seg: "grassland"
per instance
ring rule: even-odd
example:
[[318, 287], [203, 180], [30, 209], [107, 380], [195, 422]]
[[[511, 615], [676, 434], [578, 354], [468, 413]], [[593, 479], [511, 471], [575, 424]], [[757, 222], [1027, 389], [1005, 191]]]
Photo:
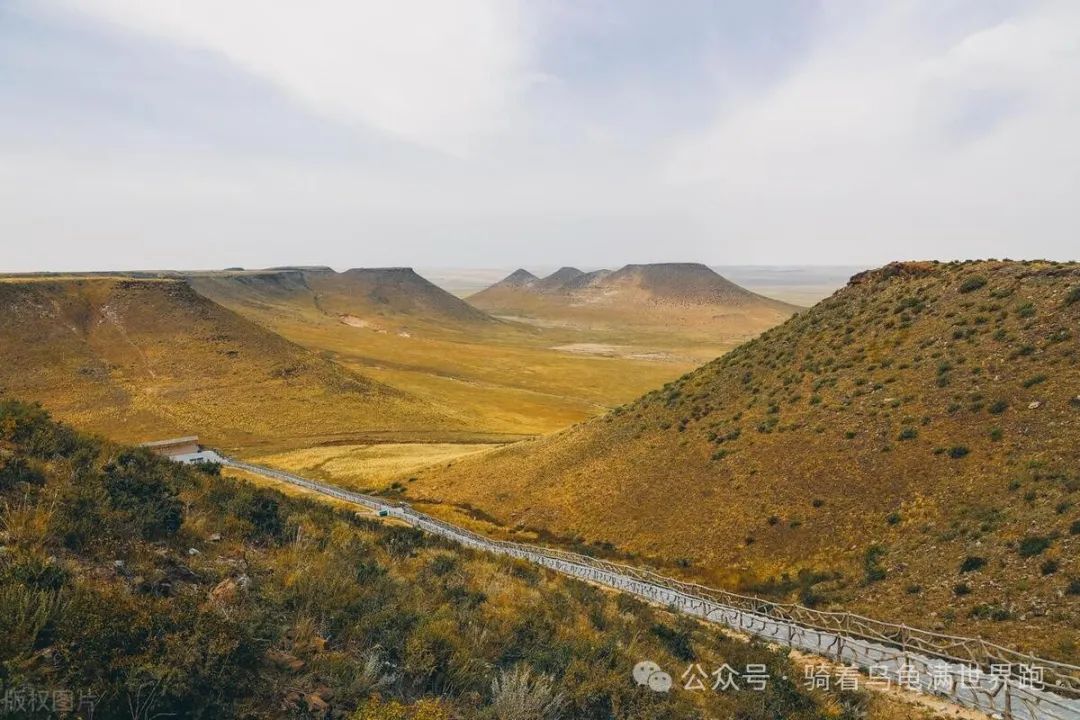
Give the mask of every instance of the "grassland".
[[394, 443], [331, 445], [296, 450], [254, 457], [254, 462], [279, 468], [311, 478], [332, 481], [343, 487], [361, 491], [381, 490], [396, 480], [424, 467], [447, 464], [452, 461], [472, 454], [491, 450], [496, 445], [480, 443], [430, 443]]
[[[509, 559], [493, 559], [354, 512], [262, 489], [74, 433], [30, 406], [0, 400], [0, 630], [0, 676], [6, 688], [30, 688], [52, 702], [54, 689], [67, 689], [74, 703], [93, 698], [93, 717], [346, 718], [353, 720], [554, 720], [557, 716], [586, 720], [701, 720], [723, 716], [754, 720], [900, 720], [928, 715], [891, 697], [802, 687], [800, 666], [779, 651], [733, 638], [657, 609]], [[768, 679], [765, 689], [653, 692], [635, 685], [630, 670], [645, 657], [678, 674], [693, 662], [705, 667], [763, 665]], [[522, 705], [543, 708], [529, 716], [513, 713]]]
[[550, 436], [424, 471], [404, 488], [408, 498], [458, 506], [488, 522], [627, 555], [711, 584], [958, 633], [973, 633], [1076, 662], [1080, 637], [1080, 520], [1076, 506], [1080, 487], [1080, 267], [1071, 264], [986, 261], [960, 264], [900, 263], [861, 275], [839, 293], [723, 357], [607, 415]]
[[291, 447], [390, 433], [428, 437], [443, 431], [451, 434], [460, 427], [430, 403], [357, 374], [284, 339], [195, 293], [185, 282], [177, 280], [94, 277], [10, 279], [0, 280], [0, 347], [4, 348], [0, 371], [0, 389], [23, 398], [40, 401], [65, 420], [114, 438], [132, 441], [198, 433], [205, 442], [227, 449]]
[[[445, 294], [443, 311], [433, 294], [422, 309], [397, 297], [404, 293], [378, 292], [383, 302], [374, 302], [334, 274], [290, 272], [280, 273], [213, 274], [189, 278], [197, 291], [268, 329], [351, 370], [428, 401], [460, 425], [480, 434], [502, 434], [511, 439], [550, 432], [601, 413], [681, 374], [731, 347], [727, 342], [701, 342], [684, 335], [679, 327], [665, 331], [621, 328], [616, 321], [610, 329], [600, 330], [574, 326], [542, 327], [463, 314], [454, 304], [462, 301]], [[589, 342], [615, 345], [627, 351], [605, 355], [588, 355], [555, 348]], [[433, 293], [425, 285], [416, 292]]]

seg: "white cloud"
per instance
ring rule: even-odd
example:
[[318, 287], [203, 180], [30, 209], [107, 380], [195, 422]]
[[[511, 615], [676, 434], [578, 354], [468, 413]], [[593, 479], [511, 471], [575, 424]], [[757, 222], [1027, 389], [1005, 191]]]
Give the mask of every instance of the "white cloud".
[[324, 116], [349, 124], [365, 124], [413, 142], [457, 153], [467, 151], [473, 138], [497, 132], [513, 121], [514, 98], [528, 82], [528, 49], [515, 0], [395, 0], [391, 2], [355, 2], [351, 0], [227, 0], [49, 0], [70, 10], [84, 13], [131, 30], [185, 46], [217, 52], [245, 70], [272, 83]]
[[[12, 82], [0, 86], [0, 236], [21, 239], [0, 260], [4, 268], [263, 265], [292, 263], [457, 265], [586, 264], [690, 258], [715, 263], [878, 263], [904, 257], [1075, 256], [1080, 212], [1080, 3], [1021, 3], [1011, 15], [982, 2], [915, 0], [884, 4], [829, 0], [813, 18], [800, 15], [797, 43], [777, 41], [771, 17], [755, 21], [762, 30], [739, 45], [745, 22], [718, 36], [691, 12], [610, 3], [620, 22], [575, 25], [549, 4], [516, 0], [285, 3], [279, 0], [15, 0], [26, 20], [4, 24], [0, 2], [0, 56]], [[739, 74], [739, 92], [729, 92], [711, 74]], [[754, 61], [767, 55], [771, 71], [757, 74]], [[701, 51], [683, 52], [692, 37]]]
[[816, 241], [859, 257], [879, 244], [901, 249], [902, 254], [972, 256], [1050, 252], [1067, 247], [1080, 223], [1080, 147], [1074, 135], [1080, 124], [1080, 5], [1071, 2], [1029, 4], [1023, 13], [989, 26], [936, 36], [925, 27], [933, 3], [888, 4], [880, 14], [821, 35], [811, 55], [790, 76], [755, 99], [722, 113], [708, 130], [673, 141], [664, 172], [668, 182], [703, 199], [696, 213], [708, 217], [714, 228], [774, 242], [799, 236], [810, 248]]

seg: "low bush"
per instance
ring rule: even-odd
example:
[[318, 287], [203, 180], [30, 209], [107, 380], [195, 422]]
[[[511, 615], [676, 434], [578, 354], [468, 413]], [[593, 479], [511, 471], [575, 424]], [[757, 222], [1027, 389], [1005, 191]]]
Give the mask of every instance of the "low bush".
[[883, 545], [874, 544], [867, 549], [864, 556], [864, 570], [866, 581], [869, 583], [879, 582], [886, 578], [887, 572], [881, 563], [887, 553], [886, 549]]
[[1009, 620], [1013, 618], [1013, 613], [1007, 609], [999, 605], [983, 604], [975, 605], [969, 612], [969, 617], [980, 620], [989, 620], [999, 622]]
[[44, 473], [32, 464], [26, 457], [13, 457], [5, 458], [0, 455], [0, 492], [11, 489], [21, 484], [34, 485], [40, 485], [44, 483]]
[[986, 566], [987, 562], [984, 558], [976, 556], [967, 556], [960, 565], [959, 573], [965, 573], [980, 570]]
[[1018, 548], [1018, 552], [1021, 557], [1026, 558], [1037, 556], [1049, 548], [1052, 543], [1050, 538], [1042, 536], [1026, 536], [1020, 542]]
[[961, 283], [958, 290], [962, 293], [969, 293], [984, 287], [987, 283], [987, 279], [982, 276], [970, 276]]

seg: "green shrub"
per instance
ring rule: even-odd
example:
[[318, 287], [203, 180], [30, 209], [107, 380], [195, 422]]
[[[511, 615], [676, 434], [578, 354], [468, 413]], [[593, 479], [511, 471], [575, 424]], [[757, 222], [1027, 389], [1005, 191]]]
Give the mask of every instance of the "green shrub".
[[1007, 609], [999, 605], [992, 605], [983, 603], [976, 606], [969, 611], [969, 617], [982, 620], [989, 620], [999, 622], [1012, 619], [1013, 613]]
[[969, 293], [984, 287], [987, 283], [987, 278], [980, 276], [970, 276], [961, 283], [958, 290], [962, 293]]
[[415, 555], [418, 550], [427, 544], [427, 539], [421, 531], [415, 528], [395, 526], [384, 533], [378, 542], [392, 557], [401, 559]]
[[864, 558], [864, 570], [867, 583], [879, 582], [886, 578], [887, 573], [881, 562], [887, 552], [885, 547], [878, 544], [874, 544], [867, 548]]
[[250, 524], [246, 536], [249, 540], [266, 542], [267, 541], [279, 542], [284, 539], [286, 524], [280, 505], [277, 494], [262, 490], [247, 490], [240, 493], [234, 502], [231, 509], [236, 516]]
[[0, 455], [0, 493], [23, 483], [30, 485], [43, 485], [45, 480], [44, 474], [36, 467], [30, 464], [26, 458], [16, 456], [5, 459]]
[[948, 456], [953, 459], [959, 459], [968, 455], [970, 451], [966, 446], [954, 446], [948, 449]]
[[1080, 302], [1080, 285], [1071, 289], [1067, 294], [1065, 300], [1065, 305], [1070, 305], [1075, 303]]
[[918, 432], [915, 428], [911, 427], [906, 427], [900, 432], [898, 436], [898, 440], [904, 441], [914, 439], [918, 436]]
[[694, 660], [696, 656], [693, 645], [692, 634], [689, 626], [671, 627], [662, 623], [656, 623], [650, 629], [651, 634], [658, 638], [671, 654], [680, 660], [689, 661]]
[[1045, 551], [1052, 543], [1051, 538], [1040, 536], [1028, 536], [1022, 539], [1018, 547], [1018, 552], [1021, 557], [1026, 558], [1036, 556]]
[[961, 573], [965, 573], [979, 570], [986, 566], [987, 562], [984, 558], [976, 556], [967, 556], [961, 564], [959, 570]]
[[960, 597], [969, 595], [973, 592], [971, 587], [966, 583], [958, 583], [953, 586], [953, 591], [956, 596]]
[[1040, 571], [1043, 576], [1054, 574], [1060, 569], [1060, 563], [1055, 559], [1049, 558], [1040, 565]]
[[999, 399], [992, 404], [989, 408], [989, 412], [996, 415], [1004, 413], [1008, 408], [1008, 402], [1002, 399]]
[[130, 522], [137, 527], [138, 534], [145, 539], [156, 539], [175, 534], [183, 521], [182, 507], [177, 495], [173, 470], [170, 461], [155, 456], [145, 450], [123, 450], [103, 468], [104, 484], [111, 506], [117, 510], [128, 515]]
[[1046, 381], [1048, 377], [1044, 374], [1038, 374], [1024, 380], [1022, 384], [1023, 388], [1030, 388], [1034, 386], [1038, 385]]

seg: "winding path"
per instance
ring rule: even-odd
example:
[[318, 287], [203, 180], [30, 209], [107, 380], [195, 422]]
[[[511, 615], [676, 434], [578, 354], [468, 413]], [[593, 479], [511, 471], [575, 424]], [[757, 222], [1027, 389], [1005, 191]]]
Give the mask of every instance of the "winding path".
[[250, 472], [368, 508], [384, 516], [393, 517], [419, 529], [486, 552], [514, 557], [574, 577], [596, 583], [760, 638], [861, 669], [880, 685], [901, 686], [1008, 720], [1080, 720], [1080, 667], [1030, 656], [979, 639], [945, 635], [873, 620], [849, 613], [826, 612], [791, 604], [775, 603], [668, 578], [643, 569], [550, 548], [491, 539], [380, 498], [356, 493], [274, 469], [220, 457], [222, 465]]

